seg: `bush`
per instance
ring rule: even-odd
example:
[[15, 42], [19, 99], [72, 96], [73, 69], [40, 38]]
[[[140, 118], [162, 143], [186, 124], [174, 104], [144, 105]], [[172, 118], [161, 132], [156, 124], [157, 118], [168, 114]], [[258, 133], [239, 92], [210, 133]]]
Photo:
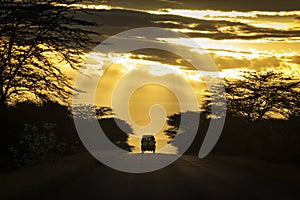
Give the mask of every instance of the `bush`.
[[16, 146], [10, 147], [10, 152], [12, 153], [13, 161], [21, 165], [26, 165], [34, 163], [39, 162], [49, 157], [49, 155], [57, 155], [62, 154], [66, 151], [65, 144], [58, 141], [57, 137], [54, 134], [56, 124], [52, 123], [46, 123], [43, 123], [42, 127], [38, 127], [34, 125], [27, 123], [24, 124], [24, 133], [20, 137], [18, 142]]

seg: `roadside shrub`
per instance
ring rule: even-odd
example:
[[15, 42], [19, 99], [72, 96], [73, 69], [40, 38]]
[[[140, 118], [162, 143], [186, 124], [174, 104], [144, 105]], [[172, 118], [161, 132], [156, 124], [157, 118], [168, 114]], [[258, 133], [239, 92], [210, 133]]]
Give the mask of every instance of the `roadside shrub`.
[[42, 161], [42, 160], [49, 159], [49, 156], [63, 154], [66, 150], [65, 144], [58, 141], [58, 140], [54, 133], [56, 124], [52, 123], [44, 122], [40, 128], [35, 125], [27, 123], [24, 124], [24, 133], [20, 137], [18, 143], [14, 146], [9, 148], [13, 158], [13, 161], [21, 165], [26, 165]]

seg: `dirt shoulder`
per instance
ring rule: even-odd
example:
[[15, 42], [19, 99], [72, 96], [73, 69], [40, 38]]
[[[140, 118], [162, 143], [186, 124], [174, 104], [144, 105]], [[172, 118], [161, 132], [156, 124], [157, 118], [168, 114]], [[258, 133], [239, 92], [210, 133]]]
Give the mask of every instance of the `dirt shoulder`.
[[[84, 187], [85, 184], [81, 180], [85, 180], [85, 176], [89, 176], [94, 177], [93, 172], [103, 179], [107, 178], [110, 180], [112, 174], [120, 175], [124, 178], [134, 180], [133, 175], [117, 172], [108, 168], [104, 168], [102, 164], [96, 160], [88, 152], [84, 152], [71, 156], [65, 157], [54, 163], [43, 163], [13, 172], [0, 174], [0, 199], [31, 199], [42, 196], [46, 197], [58, 190], [62, 191], [74, 182], [79, 183]], [[198, 176], [204, 173], [208, 170], [207, 177], [210, 173], [215, 175], [207, 179], [208, 181], [212, 178], [217, 177], [223, 180], [236, 180], [235, 184], [247, 177], [251, 180], [255, 177], [255, 183], [268, 182], [276, 186], [277, 183], [281, 183], [293, 191], [300, 187], [299, 183], [300, 173], [300, 168], [293, 166], [280, 164], [276, 164], [258, 160], [235, 157], [210, 155], [205, 158], [200, 160], [195, 156], [189, 155], [185, 155], [166, 169], [159, 170], [158, 174], [165, 172], [172, 171], [173, 168], [180, 171], [184, 174], [188, 174], [188, 170], [194, 169], [198, 172], [192, 176]], [[97, 178], [97, 184], [104, 184]], [[146, 175], [140, 176], [134, 176], [138, 178]], [[97, 169], [102, 166], [104, 169]]]
[[101, 164], [94, 159], [91, 155], [86, 152], [82, 152], [72, 156], [64, 157], [55, 162], [45, 162], [34, 166], [30, 166], [13, 172], [7, 173], [0, 173], [0, 199], [13, 199], [19, 197], [24, 197], [29, 196], [36, 193], [43, 192], [43, 190], [51, 189], [57, 185], [60, 185], [68, 181], [77, 175], [95, 167], [96, 166]]

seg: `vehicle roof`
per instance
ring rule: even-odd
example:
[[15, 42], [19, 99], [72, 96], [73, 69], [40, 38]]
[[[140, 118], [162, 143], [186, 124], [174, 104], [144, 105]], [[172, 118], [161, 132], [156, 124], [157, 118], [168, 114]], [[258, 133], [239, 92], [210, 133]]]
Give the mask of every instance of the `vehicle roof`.
[[143, 135], [142, 138], [144, 138], [155, 137], [153, 135]]

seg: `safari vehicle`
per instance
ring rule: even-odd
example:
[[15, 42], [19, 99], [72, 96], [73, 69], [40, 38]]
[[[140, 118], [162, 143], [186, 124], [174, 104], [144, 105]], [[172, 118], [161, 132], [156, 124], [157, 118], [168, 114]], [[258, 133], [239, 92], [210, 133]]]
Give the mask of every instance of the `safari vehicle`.
[[143, 135], [141, 142], [141, 149], [143, 154], [145, 150], [146, 151], [153, 151], [151, 152], [155, 153], [156, 146], [156, 142], [154, 136], [152, 135]]

